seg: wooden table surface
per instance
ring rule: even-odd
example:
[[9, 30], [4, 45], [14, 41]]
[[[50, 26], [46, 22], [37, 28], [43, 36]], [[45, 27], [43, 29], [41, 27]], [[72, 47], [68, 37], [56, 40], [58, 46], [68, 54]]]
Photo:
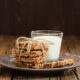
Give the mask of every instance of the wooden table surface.
[[[34, 72], [36, 73], [31, 73], [24, 71], [19, 71], [7, 68], [0, 65], [0, 80], [80, 80], [80, 67], [75, 68], [63, 71], [57, 72], [43, 73], [38, 73]], [[80, 55], [80, 36], [75, 36], [71, 35], [73, 36], [65, 36], [63, 39], [63, 41], [61, 51], [63, 53], [69, 53], [73, 54]], [[10, 53], [9, 51], [14, 45], [15, 41], [17, 37], [13, 36], [0, 36], [0, 56], [3, 56]]]

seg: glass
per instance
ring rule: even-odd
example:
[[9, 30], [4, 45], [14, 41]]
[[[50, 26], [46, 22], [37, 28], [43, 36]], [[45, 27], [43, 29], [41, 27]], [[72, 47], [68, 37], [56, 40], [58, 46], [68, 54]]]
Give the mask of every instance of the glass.
[[54, 61], [59, 59], [60, 52], [62, 40], [63, 34], [64, 33], [60, 31], [48, 30], [35, 30], [37, 31], [32, 31], [31, 34], [32, 39], [36, 40], [36, 39], [40, 38], [45, 39], [53, 43], [53, 45], [49, 44], [48, 47], [48, 54], [46, 56], [46, 61]]

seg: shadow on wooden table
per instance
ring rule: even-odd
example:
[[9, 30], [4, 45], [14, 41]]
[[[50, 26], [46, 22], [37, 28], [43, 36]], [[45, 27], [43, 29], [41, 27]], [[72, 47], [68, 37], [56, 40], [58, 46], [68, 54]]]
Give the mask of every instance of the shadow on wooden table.
[[66, 73], [72, 73], [70, 72], [74, 70], [73, 69], [69, 69], [69, 70], [60, 71], [50, 72], [31, 72], [23, 71], [15, 70], [14, 73], [13, 78], [14, 76], [14, 80], [17, 78], [20, 78], [18, 80], [20, 79], [21, 80], [21, 77], [29, 79], [27, 78], [33, 78], [35, 80], [35, 78], [39, 77], [37, 78], [41, 77], [39, 78], [49, 78], [53, 77], [57, 78], [60, 77], [60, 76], [65, 74]]
[[[68, 78], [69, 79], [69, 77], [71, 78], [72, 77], [72, 78], [75, 78], [74, 80], [76, 79], [75, 73], [74, 73], [74, 68], [73, 69], [65, 70], [64, 71], [56, 71], [56, 72], [27, 72], [27, 71], [20, 71], [20, 70], [9, 69], [9, 68], [6, 68], [4, 67], [4, 68], [1, 68], [1, 70], [0, 70], [1, 72], [0, 72], [0, 75], [4, 75], [0, 78], [0, 80], [3, 80], [4, 79], [5, 80], [5, 79], [8, 79], [8, 80], [64, 80], [65, 77], [65, 80], [67, 80], [66, 78]], [[9, 78], [9, 79], [8, 78]], [[73, 79], [72, 80], [73, 80]]]

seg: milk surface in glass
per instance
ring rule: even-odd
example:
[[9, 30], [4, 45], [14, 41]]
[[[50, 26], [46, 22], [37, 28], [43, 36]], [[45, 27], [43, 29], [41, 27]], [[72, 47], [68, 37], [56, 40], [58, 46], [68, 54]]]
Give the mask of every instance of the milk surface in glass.
[[46, 56], [46, 61], [54, 61], [59, 59], [60, 50], [61, 46], [62, 38], [58, 36], [36, 36], [32, 38], [35, 40], [39, 38], [45, 39], [54, 43], [52, 46], [52, 44], [50, 45], [49, 43], [48, 48], [48, 54]]

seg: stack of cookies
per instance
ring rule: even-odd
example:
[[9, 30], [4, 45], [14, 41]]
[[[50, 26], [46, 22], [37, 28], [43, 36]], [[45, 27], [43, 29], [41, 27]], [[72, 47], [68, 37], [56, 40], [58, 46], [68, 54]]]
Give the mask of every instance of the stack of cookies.
[[42, 43], [36, 40], [25, 40], [21, 41], [15, 44], [17, 45], [15, 47], [12, 51], [14, 58], [14, 60], [17, 66], [31, 68], [43, 68], [45, 61], [45, 57], [47, 53], [48, 50], [47, 45], [45, 42], [42, 42]]

